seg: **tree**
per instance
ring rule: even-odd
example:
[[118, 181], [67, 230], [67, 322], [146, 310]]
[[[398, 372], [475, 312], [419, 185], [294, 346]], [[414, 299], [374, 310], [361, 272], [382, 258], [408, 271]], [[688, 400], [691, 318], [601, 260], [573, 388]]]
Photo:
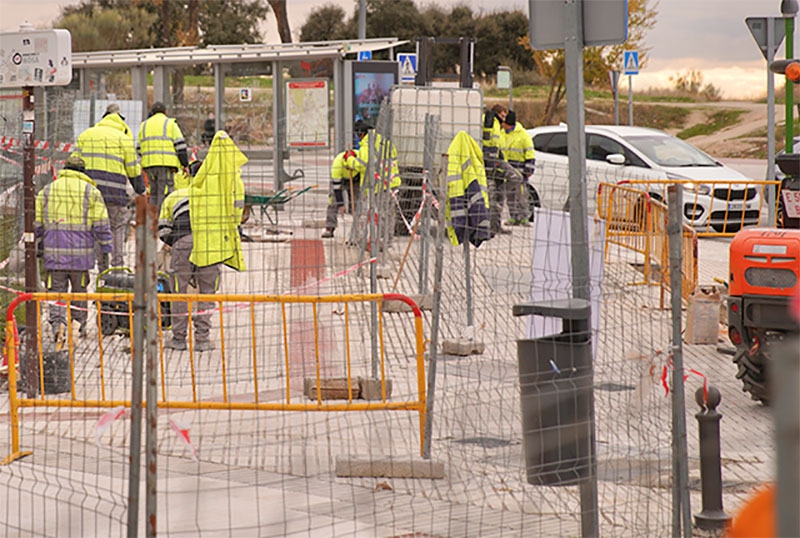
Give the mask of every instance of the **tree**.
[[[80, 14], [83, 18], [66, 20], [71, 24], [84, 24], [95, 25], [105, 10], [115, 10], [122, 18], [118, 25], [104, 28], [90, 50], [114, 50], [122, 48], [141, 48], [153, 46], [169, 47], [176, 46], [205, 46], [215, 44], [234, 44], [255, 43], [263, 40], [258, 27], [270, 11], [269, 4], [264, 0], [186, 0], [179, 2], [172, 0], [82, 0], [77, 4], [61, 7], [61, 15], [53, 26], [64, 27], [64, 20], [73, 15]], [[147, 40], [140, 37], [144, 31], [148, 35]]]
[[478, 44], [475, 55], [475, 72], [484, 75], [497, 72], [497, 65], [508, 65], [515, 69], [530, 70], [536, 67], [529, 51], [521, 44], [520, 39], [528, 34], [528, 18], [526, 14], [518, 9], [513, 11], [501, 11], [483, 15], [477, 20], [474, 33], [478, 38]]
[[53, 27], [66, 29], [70, 31], [73, 52], [88, 52], [102, 50], [114, 50], [152, 47], [155, 43], [149, 29], [156, 21], [157, 16], [137, 7], [130, 6], [121, 8], [99, 7], [89, 10], [74, 9], [70, 10], [64, 10], [61, 17], [54, 22]]
[[326, 41], [338, 40], [344, 38], [343, 31], [345, 24], [345, 11], [340, 7], [333, 4], [326, 4], [318, 8], [312, 10], [301, 27], [299, 40], [303, 42]]
[[[584, 82], [590, 85], [604, 84], [608, 79], [608, 70], [620, 68], [625, 50], [639, 50], [640, 67], [646, 66], [648, 48], [644, 46], [644, 36], [654, 26], [657, 13], [655, 7], [650, 7], [650, 0], [628, 0], [628, 38], [625, 43], [611, 46], [591, 47], [584, 48]], [[557, 110], [566, 93], [564, 66], [564, 50], [533, 50], [533, 58], [540, 73], [549, 83], [550, 87], [545, 111], [537, 124], [542, 125], [552, 124]], [[530, 49], [529, 36], [520, 39], [521, 44]]]
[[286, 0], [267, 0], [275, 15], [279, 34], [282, 43], [291, 43], [292, 39], [291, 32], [288, 20]]
[[[420, 35], [420, 29], [425, 27], [424, 21], [413, 0], [366, 0], [367, 20], [366, 33], [367, 37], [396, 37], [400, 39], [413, 41], [415, 37]], [[353, 21], [357, 23], [358, 10], [354, 10]]]

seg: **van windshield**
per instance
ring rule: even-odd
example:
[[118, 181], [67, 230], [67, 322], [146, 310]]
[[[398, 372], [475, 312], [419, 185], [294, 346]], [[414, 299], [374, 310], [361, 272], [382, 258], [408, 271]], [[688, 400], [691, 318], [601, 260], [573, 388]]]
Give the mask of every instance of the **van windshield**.
[[628, 136], [624, 137], [630, 144], [657, 164], [664, 167], [691, 167], [700, 166], [705, 167], [720, 166], [722, 165], [700, 150], [677, 138], [669, 136], [657, 136], [645, 135], [643, 136]]

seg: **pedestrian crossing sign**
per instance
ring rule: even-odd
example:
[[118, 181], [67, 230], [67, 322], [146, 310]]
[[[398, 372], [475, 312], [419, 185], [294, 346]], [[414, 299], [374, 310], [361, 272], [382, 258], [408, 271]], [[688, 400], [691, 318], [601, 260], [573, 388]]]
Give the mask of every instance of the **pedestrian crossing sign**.
[[397, 59], [400, 66], [400, 76], [401, 82], [414, 82], [416, 76], [417, 66], [417, 55], [413, 53], [398, 53]]
[[623, 63], [624, 65], [624, 75], [634, 75], [638, 74], [639, 70], [639, 62], [638, 51], [624, 51]]

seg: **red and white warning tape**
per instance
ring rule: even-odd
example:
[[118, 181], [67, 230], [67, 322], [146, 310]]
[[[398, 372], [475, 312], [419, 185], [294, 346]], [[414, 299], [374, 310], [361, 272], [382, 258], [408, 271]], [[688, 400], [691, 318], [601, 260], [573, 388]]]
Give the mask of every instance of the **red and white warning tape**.
[[[35, 140], [33, 144], [34, 149], [53, 149], [56, 151], [68, 152], [73, 150], [77, 146], [71, 142], [66, 143], [52, 144], [49, 141]], [[3, 136], [0, 139], [0, 146], [4, 149], [8, 149], [12, 147], [22, 147], [23, 143], [22, 139]]]

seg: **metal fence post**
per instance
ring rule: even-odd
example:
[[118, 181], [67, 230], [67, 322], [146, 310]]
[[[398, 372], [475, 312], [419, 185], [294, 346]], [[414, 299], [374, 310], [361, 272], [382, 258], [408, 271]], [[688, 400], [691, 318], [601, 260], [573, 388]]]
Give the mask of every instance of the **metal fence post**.
[[142, 432], [143, 376], [146, 348], [148, 364], [147, 413], [148, 423], [146, 451], [147, 474], [146, 485], [147, 536], [155, 536], [156, 522], [155, 491], [156, 464], [155, 459], [156, 450], [155, 433], [156, 420], [155, 411], [156, 403], [155, 356], [158, 343], [156, 277], [156, 207], [151, 207], [145, 196], [138, 196], [136, 200], [136, 268], [133, 307], [133, 345], [131, 419], [127, 528], [129, 537], [137, 537], [140, 493], [141, 445]]
[[688, 487], [688, 463], [685, 406], [685, 393], [683, 379], [682, 334], [682, 213], [682, 186], [677, 184], [668, 186], [668, 221], [667, 225], [669, 248], [670, 292], [673, 330], [672, 339], [672, 358], [673, 364], [672, 387], [672, 403], [673, 516], [672, 535], [676, 538], [682, 535], [686, 538], [690, 538], [692, 534], [691, 509]]
[[705, 529], [722, 529], [731, 517], [723, 511], [720, 442], [720, 423], [722, 416], [716, 409], [721, 400], [721, 394], [717, 388], [709, 386], [707, 390], [707, 395], [702, 387], [697, 390], [694, 398], [702, 410], [695, 415], [698, 422], [699, 438], [702, 503], [702, 511], [695, 515], [695, 522], [698, 528]]

